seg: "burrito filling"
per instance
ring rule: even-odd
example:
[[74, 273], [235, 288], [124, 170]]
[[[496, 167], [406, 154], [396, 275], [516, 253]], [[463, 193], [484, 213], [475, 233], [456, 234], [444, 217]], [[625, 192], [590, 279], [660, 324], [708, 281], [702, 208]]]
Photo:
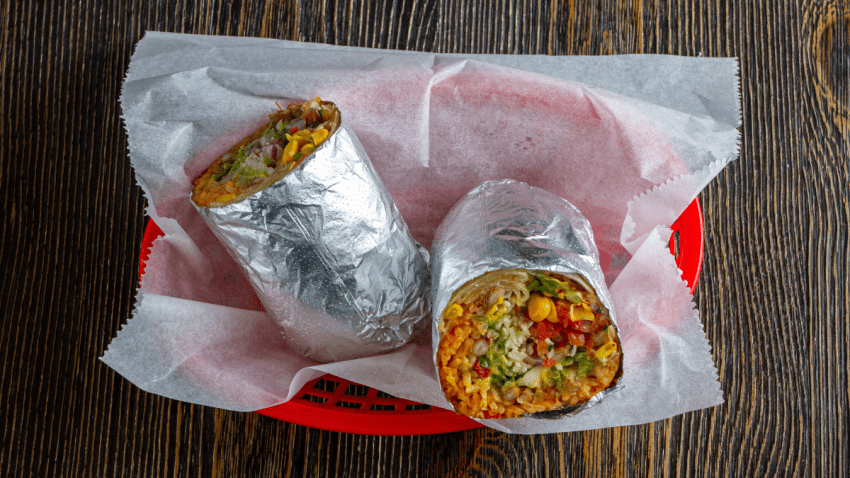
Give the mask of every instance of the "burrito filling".
[[339, 111], [333, 103], [323, 101], [318, 97], [310, 101], [290, 104], [287, 108], [270, 115], [269, 123], [230, 149], [228, 153], [220, 157], [199, 177], [193, 183], [192, 199], [199, 207], [219, 207], [242, 199], [274, 183], [294, 168], [326, 140], [337, 128], [340, 122]]
[[613, 384], [621, 363], [621, 349], [619, 339], [608, 312], [591, 287], [580, 275], [518, 270], [501, 270], [488, 273], [466, 284], [454, 293], [439, 322], [440, 342], [437, 354], [437, 363], [443, 392], [458, 413], [476, 418], [507, 418], [579, 405]]

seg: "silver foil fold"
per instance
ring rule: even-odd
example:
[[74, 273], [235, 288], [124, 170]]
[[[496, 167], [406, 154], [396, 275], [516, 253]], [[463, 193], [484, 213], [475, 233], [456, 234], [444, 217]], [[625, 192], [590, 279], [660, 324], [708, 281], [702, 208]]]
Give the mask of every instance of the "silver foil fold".
[[298, 354], [319, 362], [340, 361], [372, 355], [402, 346], [425, 328], [430, 308], [429, 270], [426, 256], [419, 249], [389, 194], [352, 130], [344, 123], [301, 164], [276, 183], [237, 203], [217, 208], [196, 207], [206, 223], [243, 269], [265, 308], [279, 326], [290, 347]]
[[[521, 269], [580, 274], [587, 280], [609, 312], [612, 323], [618, 329], [612, 300], [606, 285], [590, 223], [577, 208], [562, 198], [544, 190], [514, 180], [487, 181], [471, 191], [454, 206], [438, 228], [431, 250], [432, 289], [434, 296], [432, 315], [433, 360], [439, 383], [436, 357], [440, 340], [439, 319], [454, 292], [466, 283], [488, 272], [503, 269]], [[592, 397], [588, 402], [574, 407], [525, 415], [532, 418], [555, 419], [573, 415], [596, 404], [605, 397], [621, 389], [622, 361], [613, 385]]]

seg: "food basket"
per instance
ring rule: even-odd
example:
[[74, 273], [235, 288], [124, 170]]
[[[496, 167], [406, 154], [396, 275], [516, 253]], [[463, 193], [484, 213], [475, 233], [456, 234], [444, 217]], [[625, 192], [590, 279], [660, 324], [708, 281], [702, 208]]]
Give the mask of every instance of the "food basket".
[[[480, 423], [451, 411], [398, 398], [380, 391], [331, 375], [325, 375], [307, 383], [289, 402], [257, 411], [263, 415], [293, 423], [331, 431], [378, 435], [420, 435], [460, 431], [483, 427]], [[692, 293], [695, 289], [701, 268], [703, 256], [703, 225], [701, 207], [696, 198], [672, 226], [673, 232], [670, 241], [670, 249], [682, 274]], [[155, 223], [149, 220], [144, 234], [141, 250], [139, 269], [140, 279], [144, 272], [145, 264], [153, 241], [164, 233]]]

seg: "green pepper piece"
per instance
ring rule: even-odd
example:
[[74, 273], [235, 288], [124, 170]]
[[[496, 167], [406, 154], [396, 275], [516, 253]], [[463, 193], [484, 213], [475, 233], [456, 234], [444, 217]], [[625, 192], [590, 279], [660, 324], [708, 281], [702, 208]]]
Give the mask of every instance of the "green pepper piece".
[[584, 376], [594, 368], [594, 363], [587, 359], [578, 360], [577, 371], [580, 376]]

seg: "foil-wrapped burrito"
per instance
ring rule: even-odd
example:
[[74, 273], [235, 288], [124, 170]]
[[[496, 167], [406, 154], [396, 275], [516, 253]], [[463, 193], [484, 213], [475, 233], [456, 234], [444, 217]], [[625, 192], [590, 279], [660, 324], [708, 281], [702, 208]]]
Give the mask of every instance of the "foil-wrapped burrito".
[[399, 347], [425, 328], [430, 308], [429, 270], [425, 254], [411, 236], [392, 199], [351, 129], [343, 121], [335, 104], [318, 99], [294, 104], [271, 115], [269, 122], [218, 159], [195, 180], [191, 200], [209, 227], [241, 266], [263, 304], [278, 325], [292, 350], [300, 355], [321, 362], [340, 361], [372, 355]]
[[616, 390], [622, 371], [622, 352], [612, 302], [604, 280], [590, 223], [569, 202], [548, 192], [511, 180], [482, 183], [458, 202], [438, 228], [431, 251], [432, 289], [434, 293], [433, 324], [434, 361], [445, 397], [457, 413], [480, 419], [527, 416], [537, 418], [558, 418], [578, 413]]

